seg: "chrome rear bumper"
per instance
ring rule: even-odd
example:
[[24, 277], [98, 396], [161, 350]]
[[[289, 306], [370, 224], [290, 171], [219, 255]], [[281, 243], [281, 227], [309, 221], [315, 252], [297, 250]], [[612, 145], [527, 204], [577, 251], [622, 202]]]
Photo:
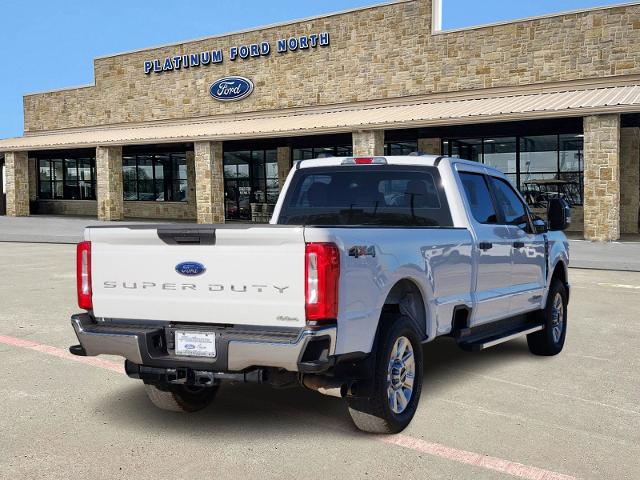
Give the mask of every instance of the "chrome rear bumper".
[[[181, 366], [220, 371], [241, 371], [251, 367], [274, 367], [296, 372], [306, 365], [305, 351], [312, 342], [322, 341], [326, 348], [322, 356], [327, 359], [335, 354], [337, 329], [335, 325], [318, 328], [308, 328], [287, 332], [250, 329], [228, 329], [212, 326], [205, 330], [217, 332], [217, 355], [215, 359], [176, 356], [172, 348], [174, 327], [142, 323], [129, 324], [97, 322], [87, 313], [72, 316], [71, 322], [82, 348], [81, 353], [87, 356], [95, 356], [105, 354], [121, 356], [135, 364], [162, 367], [172, 367]], [[203, 330], [203, 326], [180, 325], [180, 330], [198, 329]]]

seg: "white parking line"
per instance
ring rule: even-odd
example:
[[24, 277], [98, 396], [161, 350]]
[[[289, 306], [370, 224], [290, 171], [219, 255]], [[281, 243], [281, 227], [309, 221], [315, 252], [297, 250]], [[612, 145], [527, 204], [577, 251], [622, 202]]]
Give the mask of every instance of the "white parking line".
[[[401, 434], [383, 436], [379, 435], [372, 435], [368, 437], [384, 443], [389, 444], [464, 464], [479, 467], [529, 480], [577, 480], [575, 477], [499, 458], [468, 451], [453, 448]], [[121, 374], [125, 373], [122, 364], [91, 357], [80, 357], [71, 354], [66, 350], [33, 341], [4, 335], [0, 335], [0, 344], [28, 349], [60, 358], [101, 368]]]
[[636, 289], [640, 290], [640, 285], [617, 284], [613, 283], [599, 283], [596, 285], [600, 286], [616, 288], [627, 289]]

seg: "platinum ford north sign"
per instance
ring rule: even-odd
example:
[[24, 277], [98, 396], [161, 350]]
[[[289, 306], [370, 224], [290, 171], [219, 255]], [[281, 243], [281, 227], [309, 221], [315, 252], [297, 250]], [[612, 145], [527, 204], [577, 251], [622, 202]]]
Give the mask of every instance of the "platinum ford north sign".
[[[228, 57], [229, 61], [244, 60], [265, 56], [269, 56], [274, 50], [279, 54], [316, 49], [320, 47], [330, 47], [330, 35], [327, 31], [321, 33], [278, 39], [273, 45], [267, 41], [252, 44], [232, 46], [228, 50]], [[225, 56], [222, 48], [204, 51], [178, 55], [161, 58], [144, 60], [144, 74], [160, 73], [185, 69], [196, 68], [213, 64], [220, 64], [224, 62]]]

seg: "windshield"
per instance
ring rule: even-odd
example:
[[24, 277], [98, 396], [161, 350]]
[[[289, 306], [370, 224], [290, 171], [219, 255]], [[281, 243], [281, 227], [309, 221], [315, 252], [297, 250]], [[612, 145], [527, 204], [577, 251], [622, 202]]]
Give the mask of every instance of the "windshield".
[[390, 166], [360, 166], [356, 167], [311, 168], [298, 170], [295, 175], [279, 217], [279, 224], [298, 225], [316, 225], [320, 226], [343, 225], [411, 226], [424, 227], [452, 227], [452, 220], [437, 170], [432, 167], [413, 168]]

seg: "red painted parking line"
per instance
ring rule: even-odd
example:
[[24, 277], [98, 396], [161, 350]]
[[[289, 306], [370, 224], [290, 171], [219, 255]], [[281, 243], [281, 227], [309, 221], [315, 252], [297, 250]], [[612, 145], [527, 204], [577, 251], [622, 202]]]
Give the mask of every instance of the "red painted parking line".
[[398, 446], [461, 463], [491, 470], [521, 478], [532, 480], [577, 480], [574, 477], [535, 467], [526, 465], [495, 457], [488, 456], [472, 452], [457, 449], [400, 434], [388, 436], [376, 437], [381, 441], [390, 444]]
[[[551, 471], [473, 452], [453, 448], [404, 435], [398, 434], [386, 436], [371, 436], [378, 441], [464, 464], [475, 466], [529, 480], [578, 480], [574, 477]], [[8, 336], [0, 335], [0, 344], [23, 348], [36, 351], [67, 360], [94, 366], [121, 374], [125, 374], [123, 364], [104, 360], [94, 357], [81, 357], [73, 355], [66, 350], [29, 340]]]
[[100, 359], [96, 357], [82, 357], [74, 355], [64, 349], [59, 348], [47, 345], [37, 342], [8, 336], [0, 335], [0, 344], [2, 344], [29, 349], [64, 359], [98, 367], [118, 373], [125, 374], [123, 364]]

